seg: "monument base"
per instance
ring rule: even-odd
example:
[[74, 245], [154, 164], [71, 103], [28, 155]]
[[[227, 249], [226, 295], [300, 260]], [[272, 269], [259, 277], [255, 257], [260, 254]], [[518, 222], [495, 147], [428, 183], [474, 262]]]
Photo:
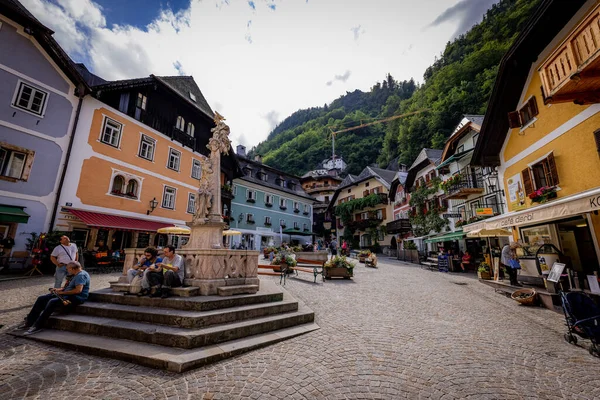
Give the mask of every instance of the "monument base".
[[188, 224], [191, 230], [190, 238], [187, 244], [181, 248], [183, 249], [218, 249], [223, 248], [223, 237], [222, 233], [226, 223], [219, 221], [210, 221], [210, 220], [204, 224]]

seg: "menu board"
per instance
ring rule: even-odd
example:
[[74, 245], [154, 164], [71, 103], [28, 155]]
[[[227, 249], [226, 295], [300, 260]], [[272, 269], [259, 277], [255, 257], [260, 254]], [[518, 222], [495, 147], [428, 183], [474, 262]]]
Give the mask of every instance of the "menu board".
[[149, 244], [150, 234], [146, 233], [139, 233], [136, 247], [139, 248], [147, 248]]

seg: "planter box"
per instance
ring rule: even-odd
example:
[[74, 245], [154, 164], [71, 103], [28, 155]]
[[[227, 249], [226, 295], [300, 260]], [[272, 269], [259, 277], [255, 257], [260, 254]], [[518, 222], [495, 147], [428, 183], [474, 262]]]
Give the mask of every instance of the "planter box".
[[353, 276], [352, 272], [345, 268], [339, 268], [336, 267], [332, 268], [324, 268], [323, 270], [323, 274], [326, 279], [330, 279], [334, 277], [340, 277], [345, 279], [349, 279]]
[[486, 280], [490, 280], [491, 278], [491, 274], [488, 272], [478, 272], [478, 278], [481, 279]]
[[365, 263], [365, 261], [367, 257], [368, 256], [360, 256], [359, 254], [358, 259], [360, 263]]

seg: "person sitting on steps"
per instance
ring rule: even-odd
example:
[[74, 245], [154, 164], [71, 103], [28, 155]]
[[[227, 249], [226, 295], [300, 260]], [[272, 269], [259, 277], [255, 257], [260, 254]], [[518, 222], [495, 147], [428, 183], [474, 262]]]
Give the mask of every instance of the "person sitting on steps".
[[150, 268], [147, 277], [149, 286], [157, 288], [155, 292], [151, 297], [158, 297], [167, 298], [169, 295], [170, 288], [181, 287], [183, 283], [185, 275], [184, 268], [184, 262], [182, 256], [175, 254], [175, 246], [169, 245], [164, 248], [164, 255], [161, 262], [156, 263], [156, 268]]
[[162, 262], [162, 258], [157, 257], [158, 253], [157, 248], [149, 247], [144, 250], [144, 255], [132, 268], [128, 270], [127, 274], [128, 282], [131, 284], [133, 280], [136, 275], [143, 275], [142, 284], [142, 291], [138, 295], [143, 295], [148, 294], [150, 290], [150, 286], [148, 281], [147, 276], [150, 271], [150, 267], [155, 266], [156, 263]]

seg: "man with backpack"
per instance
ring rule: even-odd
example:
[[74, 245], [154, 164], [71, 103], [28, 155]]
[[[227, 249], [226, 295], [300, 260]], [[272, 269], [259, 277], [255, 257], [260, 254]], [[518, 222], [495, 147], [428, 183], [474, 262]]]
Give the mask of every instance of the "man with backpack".
[[54, 248], [51, 254], [51, 261], [56, 267], [54, 288], [61, 288], [63, 280], [66, 277], [67, 273], [66, 265], [73, 261], [78, 261], [78, 252], [77, 247], [74, 243], [70, 243], [69, 237], [65, 235], [60, 237], [60, 244]]

